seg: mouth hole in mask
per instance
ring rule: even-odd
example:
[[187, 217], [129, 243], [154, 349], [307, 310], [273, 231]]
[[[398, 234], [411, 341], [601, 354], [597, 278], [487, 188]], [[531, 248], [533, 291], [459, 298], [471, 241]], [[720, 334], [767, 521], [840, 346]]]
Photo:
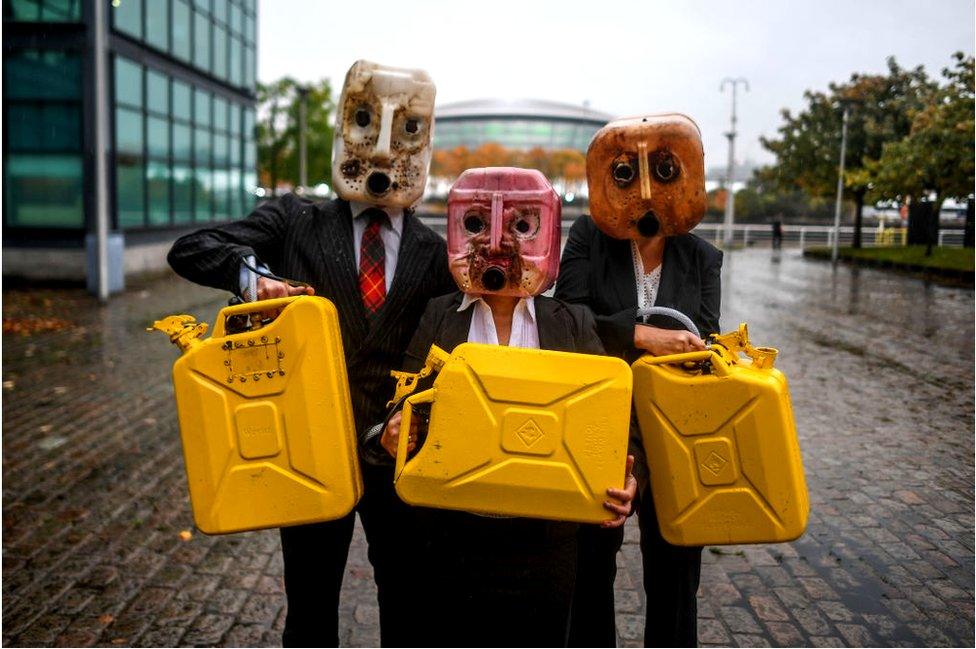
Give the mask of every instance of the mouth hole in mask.
[[643, 236], [649, 238], [657, 234], [660, 228], [660, 223], [657, 217], [652, 211], [649, 211], [638, 220], [636, 226], [639, 233]]
[[506, 274], [502, 269], [496, 266], [492, 266], [485, 270], [482, 275], [481, 282], [485, 289], [491, 291], [496, 291], [502, 289], [506, 282]]
[[379, 172], [373, 172], [367, 179], [367, 189], [371, 194], [379, 196], [385, 194], [391, 188], [391, 180], [385, 173]]

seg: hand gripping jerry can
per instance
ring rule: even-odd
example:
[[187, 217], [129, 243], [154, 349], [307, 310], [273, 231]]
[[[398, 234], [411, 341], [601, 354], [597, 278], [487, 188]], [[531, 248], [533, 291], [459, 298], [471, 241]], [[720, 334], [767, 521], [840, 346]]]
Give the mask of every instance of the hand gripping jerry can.
[[[208, 327], [189, 316], [171, 316], [155, 323], [153, 328], [163, 331], [184, 351], [172, 370], [191, 501], [197, 527], [208, 535], [333, 520], [346, 515], [357, 504], [362, 492], [353, 416], [336, 309], [332, 303], [322, 297], [300, 296], [237, 305], [220, 310], [211, 338], [202, 338]], [[227, 333], [227, 320], [282, 309], [270, 323], [236, 333]]]
[[[645, 355], [633, 364], [635, 407], [647, 456], [655, 507], [661, 534], [672, 545], [692, 546], [783, 542], [798, 538], [806, 527], [809, 505], [796, 430], [785, 376], [772, 366], [778, 350], [752, 347], [745, 323], [736, 332], [713, 337], [709, 350], [656, 357]], [[740, 358], [743, 351], [750, 359]]]
[[[430, 403], [428, 431], [414, 456], [407, 460], [407, 435], [400, 435], [395, 472], [395, 488], [401, 499], [410, 504], [487, 514], [597, 523], [615, 518], [603, 506], [607, 489], [624, 487], [633, 375], [622, 360], [610, 357], [470, 343], [463, 343], [450, 356], [434, 345], [421, 376], [440, 368], [432, 388], [405, 398], [400, 430], [408, 431], [416, 407]], [[398, 398], [405, 384], [414, 385], [417, 375], [394, 373], [400, 379]]]

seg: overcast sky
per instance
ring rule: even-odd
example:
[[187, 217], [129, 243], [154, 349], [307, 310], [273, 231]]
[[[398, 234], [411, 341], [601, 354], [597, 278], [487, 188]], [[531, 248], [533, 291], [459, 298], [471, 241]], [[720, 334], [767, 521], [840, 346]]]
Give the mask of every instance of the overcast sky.
[[830, 81], [847, 79], [851, 72], [884, 72], [886, 56], [894, 55], [903, 67], [923, 66], [936, 75], [958, 49], [972, 55], [974, 47], [974, 0], [927, 0], [683, 1], [566, 0], [547, 2], [532, 0], [414, 0], [390, 1], [260, 0], [258, 74], [263, 82], [288, 74], [305, 81], [329, 77], [337, 93], [346, 70], [358, 57], [397, 66], [426, 68], [437, 85], [437, 104], [479, 98], [537, 98], [581, 104], [618, 116], [648, 112], [681, 111], [695, 118], [703, 132], [707, 167], [725, 164], [731, 95], [719, 92], [720, 81], [726, 76], [747, 77], [752, 91], [740, 94], [736, 160], [770, 161], [757, 138], [775, 134], [781, 107], [801, 108], [804, 89], [824, 89]]

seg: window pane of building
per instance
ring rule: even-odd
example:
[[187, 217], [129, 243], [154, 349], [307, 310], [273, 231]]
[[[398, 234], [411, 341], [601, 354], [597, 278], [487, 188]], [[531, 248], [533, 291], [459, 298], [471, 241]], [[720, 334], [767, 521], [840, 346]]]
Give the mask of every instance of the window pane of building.
[[241, 34], [243, 30], [242, 22], [243, 12], [236, 4], [232, 3], [229, 6], [229, 16], [228, 23], [231, 33]]
[[240, 169], [233, 169], [230, 173], [230, 195], [229, 214], [231, 219], [239, 219], [245, 216], [242, 197], [242, 175]]
[[173, 5], [172, 52], [174, 56], [185, 61], [190, 61], [191, 45], [191, 11], [188, 4], [183, 0], [173, 0]]
[[243, 82], [245, 87], [249, 88], [253, 88], [255, 84], [255, 78], [256, 74], [255, 67], [255, 52], [253, 48], [249, 47], [245, 47], [244, 52], [244, 77]]
[[226, 167], [229, 162], [229, 145], [227, 136], [220, 134], [214, 134], [214, 167]]
[[8, 154], [4, 167], [5, 223], [10, 226], [43, 227], [82, 227], [84, 223], [82, 157], [78, 155], [52, 155]]
[[4, 72], [4, 99], [81, 99], [81, 59], [77, 53], [63, 51], [23, 49], [5, 53], [3, 62]]
[[147, 184], [149, 211], [149, 225], [168, 225], [170, 221], [169, 165], [165, 162], [150, 161], [147, 165]]
[[242, 65], [243, 59], [243, 44], [238, 38], [234, 37], [230, 41], [230, 72], [229, 79], [232, 84], [240, 87], [243, 83]]
[[141, 158], [122, 154], [117, 157], [116, 174], [116, 188], [118, 223], [120, 228], [145, 227], [145, 170]]
[[147, 73], [147, 110], [165, 115], [169, 115], [169, 81], [168, 77], [150, 70]]
[[210, 167], [212, 162], [211, 159], [211, 133], [208, 129], [202, 128], [195, 129], [194, 148], [194, 158], [195, 166], [200, 167]]
[[115, 58], [115, 94], [117, 103], [124, 103], [136, 107], [142, 107], [143, 70], [141, 66], [127, 59], [120, 57]]
[[194, 46], [193, 61], [196, 66], [202, 70], [209, 70], [210, 66], [210, 46], [211, 24], [209, 19], [202, 13], [194, 11]]
[[227, 75], [227, 35], [225, 29], [219, 25], [215, 25], [213, 29], [213, 40], [214, 44], [213, 55], [213, 65], [212, 70], [214, 75], [221, 79], [226, 79]]
[[146, 40], [149, 44], [158, 49], [164, 51], [169, 51], [169, 26], [168, 10], [169, 0], [151, 0], [146, 3]]
[[215, 130], [220, 130], [222, 131], [227, 129], [227, 118], [228, 102], [221, 98], [215, 96], [213, 104], [214, 108], [213, 125]]
[[192, 119], [191, 102], [191, 87], [187, 84], [174, 80], [172, 85], [173, 105], [173, 118], [190, 121]]
[[148, 117], [148, 133], [147, 137], [148, 149], [148, 156], [156, 158], [167, 158], [169, 154], [169, 121], [155, 117]]
[[211, 191], [212, 177], [210, 169], [197, 167], [194, 173], [194, 208], [194, 220], [197, 222], [206, 222], [212, 220], [212, 202]]
[[255, 40], [255, 25], [256, 21], [254, 15], [247, 15], [244, 20], [244, 32], [245, 40], [249, 43], [253, 43]]
[[211, 6], [211, 0], [192, 0], [195, 7], [204, 12], [209, 13]]
[[237, 138], [241, 137], [241, 106], [232, 102], [229, 107], [229, 130], [232, 138]]
[[215, 19], [222, 22], [226, 22], [227, 18], [227, 10], [228, 0], [212, 0], [212, 12]]
[[4, 0], [4, 20], [23, 21], [64, 22], [79, 22], [81, 18], [81, 0]]
[[38, 152], [43, 151], [61, 153], [77, 151], [81, 149], [81, 114], [80, 105], [73, 103], [12, 103], [7, 106], [5, 118], [7, 122], [8, 146], [10, 151]]
[[185, 223], [192, 222], [194, 210], [193, 199], [193, 173], [189, 165], [174, 165], [172, 173], [172, 207], [174, 223]]
[[131, 154], [141, 157], [143, 153], [143, 118], [142, 113], [124, 108], [116, 108], [116, 150], [118, 154]]
[[194, 92], [195, 104], [194, 110], [195, 116], [195, 123], [199, 126], [209, 126], [211, 123], [211, 95], [197, 88]]
[[109, 5], [111, 9], [112, 18], [115, 29], [130, 35], [138, 39], [142, 39], [142, 0], [120, 0], [118, 7], [113, 3]]
[[227, 169], [215, 169], [213, 173], [213, 191], [214, 213], [214, 219], [218, 221], [225, 221], [230, 219], [228, 194], [229, 190], [229, 175]]
[[172, 127], [173, 131], [173, 156], [174, 160], [185, 161], [190, 161], [193, 153], [190, 126], [177, 123], [174, 123]]

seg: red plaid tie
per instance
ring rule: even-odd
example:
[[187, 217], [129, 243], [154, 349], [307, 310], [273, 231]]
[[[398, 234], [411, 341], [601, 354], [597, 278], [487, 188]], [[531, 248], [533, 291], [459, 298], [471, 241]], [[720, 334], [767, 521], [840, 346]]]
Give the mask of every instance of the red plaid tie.
[[380, 233], [381, 225], [388, 220], [387, 214], [382, 210], [375, 208], [371, 208], [361, 213], [360, 218], [369, 218], [368, 224], [363, 234], [361, 243], [359, 271], [359, 282], [362, 299], [368, 315], [374, 315], [383, 304], [386, 295], [385, 276], [385, 249]]

